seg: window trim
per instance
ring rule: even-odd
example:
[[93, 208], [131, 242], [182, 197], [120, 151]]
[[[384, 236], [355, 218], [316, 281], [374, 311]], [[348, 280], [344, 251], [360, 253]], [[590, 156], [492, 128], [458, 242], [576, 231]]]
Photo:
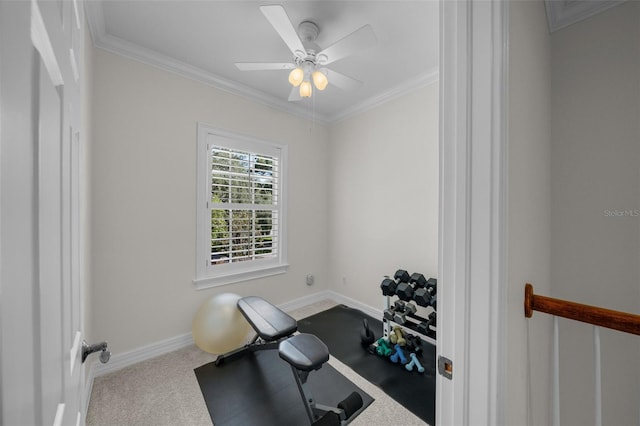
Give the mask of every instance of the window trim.
[[[288, 269], [287, 256], [287, 189], [288, 149], [287, 145], [283, 145], [200, 123], [197, 125], [196, 212], [196, 268], [193, 283], [198, 290], [226, 285], [285, 273]], [[226, 264], [222, 271], [214, 271], [214, 267], [210, 266], [210, 239], [211, 219], [207, 196], [210, 192], [211, 185], [208, 173], [210, 165], [210, 157], [207, 140], [210, 135], [230, 140], [230, 146], [235, 149], [239, 146], [255, 151], [263, 153], [272, 153], [276, 149], [279, 153], [280, 168], [278, 180], [279, 190], [279, 222], [278, 226], [279, 238], [278, 256], [274, 259], [243, 262]]]

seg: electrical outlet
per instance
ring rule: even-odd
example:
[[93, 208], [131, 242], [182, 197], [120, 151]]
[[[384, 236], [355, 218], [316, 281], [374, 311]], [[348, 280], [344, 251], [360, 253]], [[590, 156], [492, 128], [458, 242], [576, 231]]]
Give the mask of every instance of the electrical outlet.
[[342, 284], [345, 286], [347, 286], [347, 280], [346, 276], [343, 276], [342, 279]]
[[315, 278], [313, 274], [308, 274], [306, 277], [306, 283], [308, 286], [312, 286], [314, 284], [315, 280]]

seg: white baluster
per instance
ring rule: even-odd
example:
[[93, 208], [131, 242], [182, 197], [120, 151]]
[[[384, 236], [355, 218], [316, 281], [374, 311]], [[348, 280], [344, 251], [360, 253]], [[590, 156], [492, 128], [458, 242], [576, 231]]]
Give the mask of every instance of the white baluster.
[[594, 403], [595, 409], [595, 426], [602, 426], [602, 406], [601, 383], [601, 366], [600, 333], [600, 326], [593, 326], [594, 350], [594, 354], [595, 394], [595, 399]]

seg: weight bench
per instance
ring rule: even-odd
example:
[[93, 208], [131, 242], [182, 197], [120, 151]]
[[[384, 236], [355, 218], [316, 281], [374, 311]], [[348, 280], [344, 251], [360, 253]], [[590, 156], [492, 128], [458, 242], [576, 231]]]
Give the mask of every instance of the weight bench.
[[237, 307], [256, 332], [256, 336], [247, 344], [235, 350], [219, 356], [215, 362], [216, 366], [230, 359], [261, 350], [278, 349], [280, 358], [287, 362], [291, 367], [310, 422], [314, 426], [337, 426], [346, 424], [347, 419], [362, 407], [363, 403], [362, 397], [355, 391], [335, 407], [316, 404], [307, 385], [308, 376], [311, 371], [320, 369], [324, 363], [329, 360], [329, 351], [327, 347], [320, 339], [313, 335], [304, 333], [293, 335], [297, 330], [297, 324], [296, 320], [272, 304], [257, 296], [248, 296], [238, 300]]
[[261, 298], [256, 296], [249, 296], [238, 299], [237, 306], [239, 310], [256, 332], [256, 336], [247, 344], [239, 348], [225, 354], [219, 355], [215, 361], [215, 365], [219, 365], [226, 360], [232, 359], [243, 355], [249, 353], [261, 350], [277, 349], [279, 344], [282, 340], [287, 338], [297, 331], [297, 324], [296, 320], [275, 306]]
[[307, 385], [307, 380], [310, 372], [321, 368], [323, 364], [329, 360], [329, 351], [326, 345], [315, 335], [301, 333], [280, 342], [279, 347], [279, 356], [290, 365], [310, 422], [314, 426], [332, 426], [345, 425], [348, 418], [363, 406], [362, 396], [356, 392], [352, 392], [349, 396], [339, 403], [337, 407], [331, 407], [316, 403]]

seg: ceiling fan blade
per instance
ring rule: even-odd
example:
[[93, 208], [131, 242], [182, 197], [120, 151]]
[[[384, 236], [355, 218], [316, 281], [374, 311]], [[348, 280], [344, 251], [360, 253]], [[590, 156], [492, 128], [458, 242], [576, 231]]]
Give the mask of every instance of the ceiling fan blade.
[[296, 66], [291, 63], [258, 63], [240, 62], [236, 62], [235, 65], [239, 70], [246, 71], [272, 70], [287, 70], [292, 69]]
[[300, 91], [299, 87], [293, 87], [288, 98], [288, 101], [298, 101], [302, 100], [302, 97], [300, 95]]
[[286, 44], [295, 57], [304, 58], [306, 55], [306, 50], [284, 8], [280, 5], [266, 5], [259, 8]]
[[367, 24], [328, 47], [317, 54], [318, 62], [324, 65], [331, 63], [357, 52], [368, 48], [376, 44], [377, 39], [371, 26]]
[[325, 72], [330, 85], [333, 85], [347, 91], [355, 90], [363, 84], [361, 81], [355, 79], [327, 68], [320, 70]]

